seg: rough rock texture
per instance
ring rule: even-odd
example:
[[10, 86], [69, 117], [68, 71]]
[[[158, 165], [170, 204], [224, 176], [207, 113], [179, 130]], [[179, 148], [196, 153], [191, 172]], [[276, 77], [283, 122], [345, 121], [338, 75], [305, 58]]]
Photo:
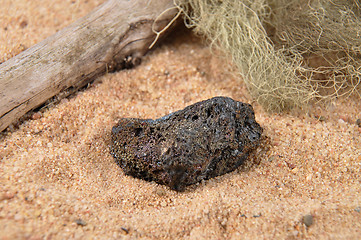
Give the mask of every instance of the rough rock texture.
[[110, 151], [117, 162], [126, 174], [149, 181], [154, 181], [158, 183], [167, 185], [176, 191], [183, 191], [185, 186], [229, 172], [234, 170], [242, 164], [248, 156], [250, 152], [258, 146], [261, 137], [262, 129], [255, 119], [253, 109], [251, 105], [233, 100], [227, 97], [214, 97], [214, 98], [193, 104], [184, 109], [155, 120], [147, 119], [123, 118], [112, 130], [112, 143]]

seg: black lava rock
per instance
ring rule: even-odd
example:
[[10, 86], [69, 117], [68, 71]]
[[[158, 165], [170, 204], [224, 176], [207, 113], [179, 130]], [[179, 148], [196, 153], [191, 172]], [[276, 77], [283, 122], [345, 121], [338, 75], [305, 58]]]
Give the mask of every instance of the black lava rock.
[[259, 145], [262, 129], [255, 119], [253, 109], [251, 105], [237, 101], [227, 97], [216, 97], [190, 105], [184, 109], [155, 120], [147, 119], [123, 118], [112, 129], [112, 140], [110, 151], [116, 161], [126, 174], [149, 181], [154, 181], [158, 183], [167, 185], [178, 192], [184, 190], [185, 186], [193, 184], [203, 180], [218, 176], [234, 170], [244, 162], [250, 153]]

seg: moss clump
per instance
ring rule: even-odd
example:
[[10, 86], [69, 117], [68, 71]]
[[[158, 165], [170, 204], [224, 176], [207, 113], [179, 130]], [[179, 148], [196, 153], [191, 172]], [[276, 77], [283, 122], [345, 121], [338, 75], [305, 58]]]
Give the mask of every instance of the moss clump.
[[361, 67], [360, 56], [361, 36], [360, 6], [354, 0], [300, 0], [222, 0], [175, 0], [175, 3], [185, 15], [185, 20], [188, 27], [192, 27], [197, 33], [205, 35], [210, 41], [211, 45], [223, 50], [230, 57], [253, 97], [266, 109], [272, 111], [283, 111], [296, 106], [300, 107], [312, 100], [330, 98], [355, 92], [359, 93]]

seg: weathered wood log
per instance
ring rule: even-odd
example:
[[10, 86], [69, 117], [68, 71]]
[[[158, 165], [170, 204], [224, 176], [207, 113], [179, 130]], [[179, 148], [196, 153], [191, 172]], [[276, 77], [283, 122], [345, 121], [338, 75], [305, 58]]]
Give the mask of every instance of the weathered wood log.
[[172, 0], [109, 0], [89, 14], [36, 45], [0, 65], [0, 132], [27, 112], [37, 107], [60, 92], [71, 89], [76, 90], [84, 86], [98, 76], [107, 72], [137, 64], [142, 56], [147, 52], [156, 35], [151, 28], [159, 31], [169, 24], [178, 12], [174, 6]]

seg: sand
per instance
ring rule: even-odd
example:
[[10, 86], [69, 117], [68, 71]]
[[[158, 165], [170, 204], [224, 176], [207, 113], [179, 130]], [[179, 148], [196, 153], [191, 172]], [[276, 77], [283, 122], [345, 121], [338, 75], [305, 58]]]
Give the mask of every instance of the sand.
[[[312, 104], [301, 111], [279, 114], [267, 113], [257, 103], [253, 102], [241, 80], [229, 73], [226, 59], [213, 56], [206, 44], [191, 34], [187, 33], [180, 35], [173, 35], [169, 41], [147, 55], [139, 67], [103, 76], [86, 89], [59, 103], [40, 112], [33, 113], [32, 117], [17, 127], [13, 126], [0, 136], [0, 239], [356, 239], [361, 237], [361, 127], [354, 122], [361, 117], [361, 101], [356, 98], [335, 100], [324, 104]], [[156, 118], [183, 108], [188, 105], [215, 96], [229, 96], [236, 100], [252, 103], [257, 119], [264, 129], [264, 135], [269, 138], [269, 151], [260, 151], [248, 161], [247, 167], [189, 187], [185, 192], [175, 192], [164, 186], [126, 176], [116, 164], [109, 153], [109, 137], [112, 126], [122, 117]], [[90, 11], [103, 1], [68, 1], [20, 0], [14, 1], [4, 0], [0, 7], [0, 62], [6, 60], [57, 31]]]

